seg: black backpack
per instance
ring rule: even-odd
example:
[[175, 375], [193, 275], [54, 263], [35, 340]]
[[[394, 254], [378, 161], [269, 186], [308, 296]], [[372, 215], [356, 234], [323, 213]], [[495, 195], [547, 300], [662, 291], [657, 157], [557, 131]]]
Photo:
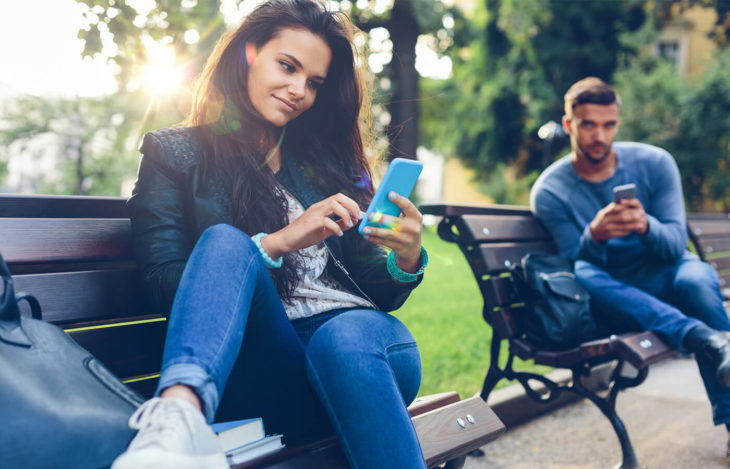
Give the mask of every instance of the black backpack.
[[539, 347], [555, 350], [571, 348], [597, 337], [597, 328], [590, 311], [590, 295], [575, 277], [571, 260], [563, 256], [539, 253], [529, 253], [522, 258], [520, 265], [511, 266], [513, 282], [520, 296], [526, 300], [526, 313], [518, 319], [521, 328], [529, 340]]

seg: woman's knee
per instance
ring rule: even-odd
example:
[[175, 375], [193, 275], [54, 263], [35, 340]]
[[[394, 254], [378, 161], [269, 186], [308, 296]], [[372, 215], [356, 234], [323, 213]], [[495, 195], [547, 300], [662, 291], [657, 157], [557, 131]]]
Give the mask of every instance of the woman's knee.
[[197, 243], [206, 243], [210, 242], [219, 243], [238, 243], [249, 237], [246, 234], [237, 228], [229, 224], [220, 223], [210, 226], [204, 230]]
[[360, 375], [364, 378], [375, 370], [382, 370], [394, 378], [404, 399], [408, 402], [415, 398], [420, 384], [421, 370], [420, 356], [415, 340], [406, 327], [394, 317], [388, 314], [371, 310], [353, 310], [333, 318], [318, 329], [312, 337], [307, 347], [307, 360], [312, 368], [319, 370], [335, 370], [339, 373], [351, 375]]
[[208, 250], [213, 248], [225, 256], [234, 256], [237, 254], [247, 254], [254, 250], [257, 250], [256, 246], [248, 235], [234, 226], [227, 224], [216, 224], [205, 229], [196, 243], [196, 249], [200, 250], [204, 249]]

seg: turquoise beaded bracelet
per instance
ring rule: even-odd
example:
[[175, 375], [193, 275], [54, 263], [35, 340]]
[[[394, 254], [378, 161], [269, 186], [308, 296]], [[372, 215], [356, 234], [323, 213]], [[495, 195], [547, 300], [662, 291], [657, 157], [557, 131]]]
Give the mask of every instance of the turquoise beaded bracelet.
[[261, 241], [263, 237], [267, 236], [267, 233], [262, 232], [255, 235], [251, 238], [258, 249], [262, 257], [267, 265], [271, 268], [281, 268], [283, 261], [283, 256], [280, 256], [277, 260], [272, 259], [262, 246]]
[[427, 252], [423, 246], [421, 246], [420, 257], [420, 262], [421, 266], [417, 272], [411, 273], [403, 271], [397, 264], [395, 260], [395, 255], [394, 251], [391, 251], [387, 258], [386, 264], [387, 270], [392, 277], [397, 281], [401, 283], [406, 283], [415, 282], [418, 278], [419, 275], [423, 274], [425, 268], [428, 264], [429, 260]]

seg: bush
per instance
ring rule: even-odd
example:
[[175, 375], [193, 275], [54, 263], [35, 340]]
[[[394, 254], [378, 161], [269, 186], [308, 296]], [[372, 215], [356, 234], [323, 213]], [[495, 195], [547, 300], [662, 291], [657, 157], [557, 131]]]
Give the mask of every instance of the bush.
[[677, 76], [672, 64], [663, 62], [646, 64], [633, 63], [617, 72], [615, 82], [623, 101], [622, 122], [619, 138], [625, 140], [634, 140], [656, 145], [669, 151], [677, 161], [682, 177], [683, 188], [688, 210], [697, 211], [729, 211], [730, 206], [730, 83], [727, 78], [730, 74], [730, 48], [717, 52], [717, 60], [699, 80], [686, 81]]

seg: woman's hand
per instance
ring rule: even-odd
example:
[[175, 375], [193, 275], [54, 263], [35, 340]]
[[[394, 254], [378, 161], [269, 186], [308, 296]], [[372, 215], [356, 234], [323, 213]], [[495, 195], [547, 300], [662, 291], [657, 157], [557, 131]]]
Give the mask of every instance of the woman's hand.
[[[287, 253], [318, 244], [333, 235], [342, 236], [344, 231], [353, 227], [361, 220], [361, 212], [356, 202], [343, 194], [338, 193], [310, 206], [303, 214], [287, 226], [276, 232], [265, 236], [261, 241], [262, 246], [270, 256], [275, 259]], [[332, 220], [332, 216], [339, 217], [337, 221]]]
[[363, 232], [365, 239], [393, 250], [396, 256], [396, 263], [403, 271], [412, 273], [418, 271], [420, 264], [422, 221], [422, 215], [410, 200], [391, 191], [388, 198], [400, 208], [402, 212], [400, 217], [377, 214], [371, 214], [370, 218], [373, 220], [373, 215], [380, 218], [379, 223], [389, 228], [366, 227]]

